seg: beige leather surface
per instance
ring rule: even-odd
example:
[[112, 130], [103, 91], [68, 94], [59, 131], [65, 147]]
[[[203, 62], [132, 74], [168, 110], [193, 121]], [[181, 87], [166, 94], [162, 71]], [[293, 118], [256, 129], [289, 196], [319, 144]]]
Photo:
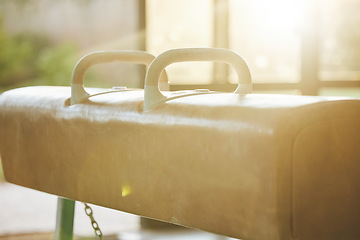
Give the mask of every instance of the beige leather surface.
[[[309, 239], [313, 240], [322, 239], [333, 239], [333, 236], [338, 236], [338, 239], [359, 239], [360, 235], [360, 181], [360, 122], [359, 117], [353, 117], [349, 116], [340, 118], [331, 118], [319, 121], [302, 129], [295, 141], [293, 164], [293, 216], [295, 236], [299, 239]], [[354, 111], [360, 111], [359, 107]]]
[[154, 109], [146, 112], [142, 112], [143, 90], [102, 94], [90, 98], [89, 102], [69, 106], [70, 87], [32, 87], [9, 91], [0, 95], [0, 150], [6, 181], [69, 198], [195, 228], [243, 239], [268, 240], [305, 240], [360, 239], [360, 151], [360, 100], [294, 96], [266, 95], [208, 94], [184, 97], [169, 101]]

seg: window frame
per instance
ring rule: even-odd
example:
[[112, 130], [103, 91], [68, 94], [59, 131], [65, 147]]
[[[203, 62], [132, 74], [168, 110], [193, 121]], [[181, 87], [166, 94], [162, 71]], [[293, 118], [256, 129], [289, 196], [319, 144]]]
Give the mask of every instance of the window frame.
[[[319, 34], [320, 26], [320, 22], [318, 17], [320, 4], [316, 4], [316, 7], [309, 9], [308, 22], [313, 23], [306, 26], [306, 31], [301, 32], [301, 55], [300, 80], [297, 82], [281, 83], [283, 82], [263, 83], [253, 83], [253, 87], [254, 91], [271, 91], [294, 90], [299, 90], [302, 95], [318, 95], [320, 89], [325, 88], [349, 88], [360, 87], [360, 79], [354, 80], [345, 79], [340, 81], [329, 79], [325, 81], [319, 79], [319, 74], [320, 70], [319, 65], [320, 52], [319, 50], [320, 38]], [[214, 5], [213, 10], [214, 26], [213, 47], [218, 48], [229, 48], [229, 0], [212, 0]], [[236, 90], [236, 84], [232, 84], [228, 82], [229, 72], [227, 66], [223, 64], [214, 64], [213, 73], [213, 80], [211, 84], [177, 85], [170, 85], [170, 90], [174, 91], [186, 89], [203, 88], [208, 88], [212, 90], [219, 91], [230, 92]], [[141, 30], [146, 30], [146, 1], [142, 0], [139, 5], [140, 24]], [[146, 35], [143, 40], [144, 42], [142, 50], [146, 51]]]

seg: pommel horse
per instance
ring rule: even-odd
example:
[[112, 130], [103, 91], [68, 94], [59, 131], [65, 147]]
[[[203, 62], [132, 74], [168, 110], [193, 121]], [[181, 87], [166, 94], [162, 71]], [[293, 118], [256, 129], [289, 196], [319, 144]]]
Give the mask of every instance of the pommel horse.
[[[245, 240], [360, 240], [360, 99], [350, 98], [253, 94], [250, 72], [244, 60], [237, 53], [224, 49], [191, 49], [177, 49], [166, 51], [155, 58], [147, 53], [134, 51], [96, 52], [83, 57], [75, 67], [70, 87], [50, 87], [42, 86], [21, 88], [4, 92], [0, 97], [0, 151], [5, 177], [9, 182], [59, 196], [56, 239], [72, 239], [74, 201], [90, 203], [163, 221]], [[232, 66], [237, 74], [239, 83], [234, 93], [215, 92], [203, 89], [172, 92], [159, 89], [159, 81], [166, 85], [167, 79], [164, 69], [171, 64], [185, 61], [206, 61], [223, 62]], [[113, 61], [138, 63], [148, 65], [144, 89], [129, 89], [125, 87], [112, 89], [84, 88], [84, 74], [91, 65]]]

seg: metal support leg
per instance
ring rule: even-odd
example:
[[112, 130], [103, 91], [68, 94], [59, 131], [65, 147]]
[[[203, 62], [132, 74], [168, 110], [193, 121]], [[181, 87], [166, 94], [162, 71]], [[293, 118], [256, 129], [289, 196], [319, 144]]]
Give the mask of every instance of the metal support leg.
[[73, 238], [73, 227], [74, 217], [75, 201], [59, 197], [58, 199], [57, 212], [56, 221], [55, 240], [72, 240]]

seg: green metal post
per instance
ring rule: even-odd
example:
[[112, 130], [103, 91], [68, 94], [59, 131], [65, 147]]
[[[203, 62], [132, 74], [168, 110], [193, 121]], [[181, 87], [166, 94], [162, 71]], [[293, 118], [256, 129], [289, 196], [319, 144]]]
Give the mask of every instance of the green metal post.
[[55, 240], [72, 240], [73, 238], [73, 227], [74, 217], [75, 201], [59, 197], [58, 199], [57, 212], [56, 221]]

